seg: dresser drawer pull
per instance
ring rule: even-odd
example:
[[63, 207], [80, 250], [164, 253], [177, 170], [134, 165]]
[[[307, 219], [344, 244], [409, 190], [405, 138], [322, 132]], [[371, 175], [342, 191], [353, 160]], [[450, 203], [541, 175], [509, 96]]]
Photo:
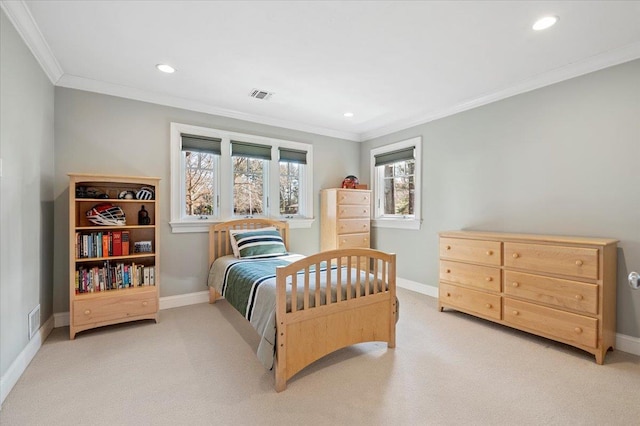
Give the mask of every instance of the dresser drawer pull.
[[363, 209], [363, 213], [366, 213], [364, 214], [368, 213], [368, 210], [367, 209]]
[[448, 291], [446, 294], [446, 297], [450, 297], [451, 295]]
[[517, 253], [513, 253], [512, 257], [514, 258], [518, 258], [519, 256], [519, 254]]
[[488, 303], [484, 306], [488, 309], [491, 309], [492, 307], [492, 305]]
[[490, 256], [494, 253], [493, 252], [492, 250], [488, 250], [486, 253], [486, 255]]
[[446, 273], [451, 273], [451, 271], [452, 270], [448, 269], [447, 268]]
[[574, 263], [578, 266], [582, 266], [583, 265], [583, 261], [579, 260], [578, 260]]
[[519, 311], [515, 310], [513, 312], [514, 317], [515, 316], [519, 315]]
[[582, 333], [583, 330], [581, 329], [583, 328], [577, 327], [573, 330], [578, 334]]
[[513, 282], [512, 285], [514, 287], [519, 287], [519, 283], [517, 282]]
[[579, 301], [583, 300], [583, 296], [578, 294], [579, 295], [575, 295], [575, 299]]
[[143, 301], [142, 304], [142, 306], [147, 306], [148, 305], [148, 301]]
[[486, 276], [486, 281], [489, 282], [490, 282], [494, 279], [490, 276], [488, 276], [487, 278]]
[[91, 310], [87, 309], [84, 311], [85, 316], [86, 315], [87, 315], [91, 314]]
[[449, 245], [447, 245], [446, 248], [446, 250], [451, 250], [451, 246]]

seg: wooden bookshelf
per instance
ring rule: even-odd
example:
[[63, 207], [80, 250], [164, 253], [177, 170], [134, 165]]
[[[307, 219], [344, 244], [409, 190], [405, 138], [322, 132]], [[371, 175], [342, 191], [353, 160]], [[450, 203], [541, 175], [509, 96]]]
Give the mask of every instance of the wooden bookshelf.
[[[159, 178], [83, 174], [71, 173], [69, 177], [69, 261], [70, 339], [74, 339], [77, 333], [93, 328], [125, 322], [146, 319], [158, 321], [160, 275], [159, 270], [159, 232], [158, 209]], [[119, 219], [124, 215], [124, 222], [112, 223], [114, 217], [98, 225], [87, 216], [87, 211], [106, 202], [114, 207]], [[137, 199], [137, 195], [142, 196], [143, 188], [150, 189], [153, 196], [149, 199]], [[138, 215], [143, 206], [149, 223], [139, 223]], [[128, 250], [122, 246], [122, 235], [128, 236]]]

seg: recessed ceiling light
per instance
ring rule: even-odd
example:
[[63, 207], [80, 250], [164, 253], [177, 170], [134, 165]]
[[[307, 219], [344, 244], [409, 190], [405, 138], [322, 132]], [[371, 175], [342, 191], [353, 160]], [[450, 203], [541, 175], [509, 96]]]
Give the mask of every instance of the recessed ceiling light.
[[344, 115], [344, 117], [350, 118], [354, 116], [354, 113], [350, 112], [346, 112], [342, 115]]
[[156, 67], [159, 70], [166, 73], [174, 73], [175, 71], [175, 69], [169, 65], [165, 64], [157, 64]]
[[538, 31], [546, 29], [552, 26], [558, 21], [558, 17], [556, 16], [546, 16], [536, 21], [532, 27], [534, 31], [535, 30]]

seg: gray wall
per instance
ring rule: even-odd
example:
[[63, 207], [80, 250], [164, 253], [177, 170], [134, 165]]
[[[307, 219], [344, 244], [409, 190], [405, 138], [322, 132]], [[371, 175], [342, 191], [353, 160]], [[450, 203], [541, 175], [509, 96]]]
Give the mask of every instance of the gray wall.
[[54, 88], [4, 13], [0, 12], [0, 157], [2, 161], [2, 175], [0, 182], [0, 372], [3, 377], [11, 365], [28, 344], [28, 314], [36, 305], [41, 304], [41, 324], [52, 316], [53, 204]]
[[627, 63], [583, 76], [366, 142], [361, 149], [360, 176], [369, 180], [369, 152], [371, 148], [422, 135], [423, 145], [422, 209], [424, 221], [420, 231], [374, 229], [372, 238], [377, 248], [398, 253], [398, 276], [431, 286], [438, 286], [438, 231], [462, 229], [609, 237], [620, 240], [618, 254], [617, 331], [626, 335], [640, 338], [640, 291], [632, 291], [625, 279], [631, 270], [640, 270], [640, 60]]
[[290, 242], [291, 250], [298, 253], [309, 254], [319, 251], [319, 189], [338, 186], [346, 175], [357, 172], [359, 153], [359, 143], [184, 110], [77, 90], [55, 87], [55, 229], [54, 312], [64, 312], [68, 310], [68, 193], [68, 172], [154, 176], [161, 177], [161, 229], [161, 247], [160, 256], [162, 281], [160, 291], [162, 297], [206, 290], [208, 233], [172, 234], [168, 223], [170, 216], [170, 123], [175, 122], [314, 144], [314, 171], [315, 221], [310, 229], [292, 229]]

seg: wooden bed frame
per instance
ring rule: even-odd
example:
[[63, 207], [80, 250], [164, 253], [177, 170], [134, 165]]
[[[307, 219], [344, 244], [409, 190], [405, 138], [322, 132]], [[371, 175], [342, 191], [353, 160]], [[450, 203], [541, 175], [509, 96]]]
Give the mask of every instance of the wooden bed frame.
[[[396, 297], [396, 284], [395, 255], [371, 249], [340, 249], [320, 253], [306, 257], [287, 266], [277, 268], [276, 277], [276, 315], [277, 343], [275, 365], [275, 387], [278, 392], [285, 390], [287, 380], [313, 362], [334, 351], [358, 343], [376, 341], [386, 341], [389, 348], [395, 348], [395, 330], [397, 306]], [[280, 232], [288, 250], [289, 229], [287, 223], [263, 219], [242, 219], [211, 225], [209, 241], [209, 268], [216, 258], [232, 253], [228, 232], [232, 229], [257, 229], [273, 225]], [[356, 296], [332, 302], [330, 297], [325, 305], [320, 305], [320, 287], [309, 289], [310, 276], [309, 271], [321, 262], [338, 265], [337, 285], [345, 285], [349, 296], [353, 285]], [[286, 285], [287, 277], [295, 278], [297, 273], [299, 282], [304, 281], [304, 306], [301, 310], [292, 304], [291, 312], [286, 312]], [[371, 273], [383, 283], [379, 286], [369, 283], [369, 274], [363, 283], [360, 278], [351, 283], [351, 273], [342, 275], [340, 267], [357, 268], [364, 264], [371, 264]], [[214, 302], [221, 296], [210, 286], [210, 304]], [[315, 307], [309, 307], [309, 300], [315, 297]], [[296, 291], [293, 285], [291, 298], [296, 299]], [[365, 293], [360, 295], [360, 289]]]

